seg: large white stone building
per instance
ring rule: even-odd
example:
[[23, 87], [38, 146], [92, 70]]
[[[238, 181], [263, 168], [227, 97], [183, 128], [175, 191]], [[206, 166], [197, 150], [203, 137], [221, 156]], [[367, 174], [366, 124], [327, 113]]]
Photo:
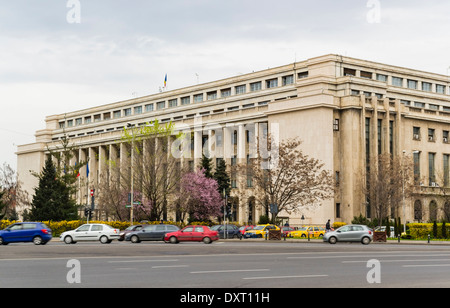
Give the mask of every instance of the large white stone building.
[[[48, 148], [54, 147], [65, 132], [79, 149], [75, 159], [90, 159], [88, 187], [80, 184], [79, 202], [83, 203], [88, 189], [95, 188], [102, 173], [106, 171], [102, 160], [123, 155], [120, 139], [123, 128], [130, 124], [138, 126], [157, 119], [162, 123], [172, 121], [177, 129], [191, 129], [194, 137], [191, 157], [186, 160], [196, 166], [201, 156], [204, 141], [209, 140], [208, 146], [215, 158], [225, 158], [229, 165], [244, 159], [249, 155], [249, 131], [258, 136], [276, 127], [280, 140], [297, 136], [303, 141], [302, 150], [311, 156], [321, 160], [335, 176], [337, 189], [334, 199], [324, 201], [320, 206], [303, 210], [293, 214], [282, 213], [278, 215], [294, 225], [311, 223], [322, 224], [328, 220], [349, 222], [355, 215], [371, 213], [362, 190], [367, 159], [380, 153], [390, 153], [414, 160], [416, 175], [425, 179], [412, 197], [405, 201], [404, 212], [396, 214], [410, 221], [425, 221], [448, 214], [450, 209], [444, 195], [450, 192], [449, 166], [450, 148], [449, 140], [450, 122], [450, 89], [448, 76], [330, 54], [257, 72], [95, 107], [46, 117], [46, 129], [36, 131], [36, 143], [17, 146], [18, 174], [24, 188], [31, 194], [38, 181], [28, 170], [39, 172], [43, 166]], [[234, 218], [240, 222], [256, 221], [266, 210], [254, 201], [251, 181], [241, 182], [233, 180], [233, 195], [240, 195], [238, 205], [234, 210]], [[81, 169], [81, 177], [86, 176], [86, 171]]]

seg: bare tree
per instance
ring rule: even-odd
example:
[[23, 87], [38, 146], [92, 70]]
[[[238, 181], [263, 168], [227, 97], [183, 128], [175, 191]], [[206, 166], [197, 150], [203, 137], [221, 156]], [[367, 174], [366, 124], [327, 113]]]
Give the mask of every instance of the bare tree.
[[[268, 140], [268, 148], [267, 155], [263, 155], [258, 149], [258, 155], [247, 166], [245, 172], [252, 177], [258, 201], [262, 203], [268, 202], [277, 207], [277, 213], [285, 211], [289, 214], [293, 212], [297, 212], [306, 206], [319, 205], [322, 201], [333, 197], [334, 191], [333, 178], [330, 171], [324, 169], [324, 163], [317, 159], [308, 156], [300, 149], [301, 141], [297, 138], [283, 140], [278, 144], [271, 142], [271, 138], [269, 135]], [[277, 214], [273, 214], [272, 221], [276, 218]]]

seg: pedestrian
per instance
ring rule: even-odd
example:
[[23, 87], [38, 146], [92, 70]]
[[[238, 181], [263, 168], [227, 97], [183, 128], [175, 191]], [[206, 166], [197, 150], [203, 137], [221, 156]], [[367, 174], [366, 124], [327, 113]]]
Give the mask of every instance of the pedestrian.
[[331, 231], [330, 219], [328, 219], [328, 220], [325, 227], [326, 231], [327, 232]]

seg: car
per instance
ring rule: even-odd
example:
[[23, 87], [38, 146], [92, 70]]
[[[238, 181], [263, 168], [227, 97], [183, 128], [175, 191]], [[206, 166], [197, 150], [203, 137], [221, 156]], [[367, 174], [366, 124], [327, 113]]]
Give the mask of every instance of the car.
[[326, 232], [323, 237], [323, 241], [331, 244], [335, 244], [337, 242], [360, 242], [365, 245], [369, 244], [373, 239], [373, 232], [368, 226], [364, 225], [345, 225], [333, 231]]
[[130, 241], [133, 243], [138, 243], [142, 241], [164, 240], [165, 235], [170, 232], [173, 232], [179, 230], [179, 227], [173, 225], [161, 224], [156, 225], [146, 225], [142, 228], [138, 230], [129, 232], [125, 236], [125, 241]]
[[305, 226], [293, 231], [288, 234], [289, 237], [301, 237], [305, 238], [309, 236], [310, 237], [320, 237], [324, 235], [326, 231], [324, 227], [318, 226]]
[[268, 234], [269, 230], [279, 230], [281, 229], [277, 226], [272, 224], [258, 224], [260, 225], [256, 225], [252, 230], [249, 230], [244, 233], [244, 237], [247, 238], [261, 238], [266, 234]]
[[291, 232], [296, 230], [292, 227], [288, 226], [284, 226], [280, 228], [282, 229], [281, 230], [284, 237], [289, 236], [289, 232], [290, 234]]
[[[218, 231], [219, 238], [227, 238], [229, 239], [234, 238], [241, 238], [242, 236], [237, 226], [231, 224], [228, 224], [224, 225], [215, 225], [210, 228], [210, 230], [214, 231]], [[226, 237], [225, 237], [225, 233], [226, 233]]]
[[194, 225], [190, 225], [180, 230], [173, 232], [167, 233], [164, 238], [165, 242], [173, 243], [178, 243], [182, 241], [202, 241], [206, 244], [209, 244], [219, 239], [218, 235], [218, 231], [213, 231], [208, 228], [210, 227], [204, 226]]
[[135, 231], [140, 231], [145, 226], [141, 224], [137, 224], [139, 225], [132, 225], [128, 227], [124, 230], [120, 231], [119, 235], [119, 239], [117, 240], [121, 241], [125, 240], [125, 235], [130, 232]]
[[[390, 234], [387, 235], [387, 237], [391, 237], [392, 238], [396, 237], [395, 232], [395, 228], [392, 226], [390, 226]], [[374, 231], [377, 231], [386, 232], [386, 226], [381, 226], [376, 227]]]
[[0, 245], [6, 245], [15, 242], [32, 242], [36, 245], [44, 245], [52, 239], [52, 230], [45, 224], [41, 222], [18, 222], [20, 223], [15, 223], [0, 231]]
[[64, 232], [60, 235], [60, 241], [63, 241], [67, 244], [73, 244], [79, 241], [99, 241], [103, 244], [111, 243], [111, 241], [115, 239], [119, 239], [120, 230], [112, 227], [106, 224], [95, 223], [93, 224], [84, 224], [77, 228], [77, 229]]
[[245, 231], [250, 230], [254, 228], [254, 225], [243, 225], [245, 226], [241, 226], [239, 229], [239, 230], [242, 235], [244, 235]]

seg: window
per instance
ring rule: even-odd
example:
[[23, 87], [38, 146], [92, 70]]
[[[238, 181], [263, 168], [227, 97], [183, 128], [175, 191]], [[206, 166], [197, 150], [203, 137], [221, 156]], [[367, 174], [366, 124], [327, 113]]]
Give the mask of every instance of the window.
[[443, 143], [448, 143], [449, 141], [449, 131], [445, 130], [443, 132]]
[[82, 124], [82, 118], [79, 118], [75, 119], [75, 125], [77, 126]]
[[433, 129], [429, 128], [428, 131], [428, 141], [433, 142], [435, 141], [435, 129]]
[[242, 94], [246, 93], [246, 85], [239, 85], [241, 86], [236, 86], [235, 89], [235, 93], [238, 94]]
[[304, 71], [306, 72], [299, 72], [297, 76], [299, 78], [297, 79], [307, 78], [308, 76], [308, 71]]
[[403, 78], [396, 77], [392, 77], [392, 85], [395, 86], [402, 87], [403, 85]]
[[413, 153], [414, 172], [414, 178], [416, 183], [418, 183], [420, 180], [420, 151], [419, 153], [418, 151]]
[[84, 123], [87, 124], [91, 123], [92, 119], [91, 116], [86, 117], [84, 119]]
[[126, 108], [128, 109], [124, 109], [124, 116], [130, 116], [131, 114], [131, 108]]
[[429, 186], [435, 186], [435, 155], [437, 154], [433, 153], [429, 153]]
[[153, 104], [149, 104], [145, 105], [145, 112], [149, 112], [154, 110], [154, 104], [152, 103]]
[[182, 97], [181, 100], [181, 105], [186, 105], [190, 104], [190, 97], [188, 96], [186, 97]]
[[121, 116], [121, 112], [119, 109], [118, 111], [114, 111], [113, 113], [113, 117], [114, 119], [122, 117]]
[[231, 96], [231, 88], [227, 88], [229, 89], [225, 89], [221, 90], [221, 97], [227, 97]]
[[407, 83], [407, 87], [410, 89], [417, 89], [417, 86], [418, 82], [414, 80], [409, 80], [408, 78]]
[[356, 76], [356, 70], [354, 69], [344, 68], [344, 76]]
[[413, 138], [414, 140], [418, 140], [422, 139], [420, 137], [420, 127], [413, 127]]
[[266, 88], [273, 88], [278, 86], [278, 79], [276, 78], [274, 79], [266, 80]]
[[439, 110], [439, 105], [429, 104], [429, 109], [434, 110]]
[[101, 225], [93, 225], [91, 229], [91, 231], [101, 231], [103, 230], [103, 226]]
[[213, 92], [208, 92], [207, 95], [207, 100], [212, 100], [217, 98], [217, 91], [211, 91]]
[[59, 122], [59, 127], [60, 129], [65, 128], [65, 122]]
[[284, 86], [289, 85], [294, 83], [294, 79], [293, 77], [295, 76], [291, 75], [288, 75], [290, 76], [286, 76], [282, 77], [282, 85]]
[[250, 83], [250, 90], [251, 92], [261, 90], [262, 86], [261, 87], [261, 82], [253, 82], [255, 83]]
[[339, 119], [334, 119], [333, 126], [333, 131], [339, 131]]
[[379, 74], [378, 75], [377, 73], [376, 78], [378, 81], [387, 82], [387, 75]]
[[138, 107], [134, 107], [134, 113], [135, 115], [143, 113], [142, 112], [142, 106], [136, 106]]
[[444, 181], [444, 187], [448, 187], [450, 183], [449, 178], [450, 174], [448, 173], [450, 172], [449, 163], [450, 155], [448, 154], [444, 154], [443, 157], [443, 163]]
[[372, 74], [371, 72], [361, 71], [360, 72], [360, 77], [370, 79], [372, 79]]
[[445, 87], [446, 86], [437, 84], [436, 87], [436, 93], [443, 94], [445, 94]]
[[197, 94], [193, 96], [194, 103], [202, 102], [203, 100], [203, 94]]
[[414, 102], [414, 107], [420, 108], [424, 108], [425, 107], [425, 103], [419, 102]]
[[177, 105], [177, 99], [172, 99], [168, 101], [168, 106], [171, 107], [176, 107]]
[[164, 108], [165, 108], [165, 101], [161, 101], [163, 102], [158, 102], [156, 105], [156, 109], [159, 110], [160, 110]]
[[422, 90], [425, 91], [431, 92], [432, 90], [432, 84], [427, 82], [422, 82]]
[[[111, 118], [111, 113], [109, 112], [105, 113], [103, 115], [103, 120], [110, 120]], [[100, 121], [100, 115], [95, 115], [94, 118], [94, 122], [96, 122]]]
[[73, 120], [68, 120], [67, 123], [67, 127], [72, 127], [73, 125]]

